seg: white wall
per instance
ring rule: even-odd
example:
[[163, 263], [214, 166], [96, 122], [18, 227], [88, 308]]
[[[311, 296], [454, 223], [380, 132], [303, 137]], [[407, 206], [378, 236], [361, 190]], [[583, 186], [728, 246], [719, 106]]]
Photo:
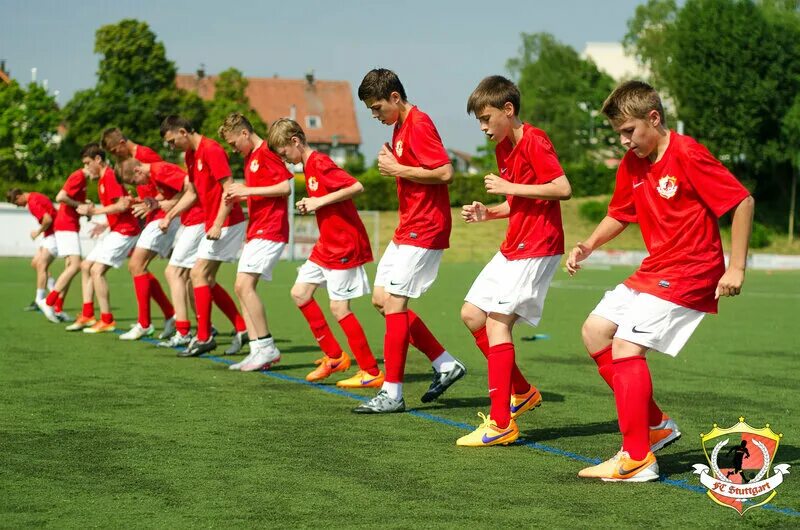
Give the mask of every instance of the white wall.
[[[0, 256], [15, 256], [19, 257], [34, 256], [39, 245], [30, 238], [30, 232], [38, 228], [38, 223], [26, 208], [20, 208], [6, 203], [0, 205]], [[85, 217], [81, 217], [81, 249], [84, 256], [94, 247], [95, 240], [89, 237], [89, 232], [96, 223], [106, 223], [105, 215], [95, 215], [90, 223]]]

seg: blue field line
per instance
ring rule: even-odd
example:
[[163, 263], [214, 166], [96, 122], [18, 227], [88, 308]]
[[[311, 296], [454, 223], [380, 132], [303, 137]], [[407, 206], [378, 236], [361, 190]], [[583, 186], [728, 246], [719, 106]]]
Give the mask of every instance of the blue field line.
[[[300, 378], [270, 371], [260, 371], [262, 375], [292, 383], [305, 385], [330, 394], [349, 398], [363, 402], [368, 401], [368, 397], [343, 390], [333, 386], [310, 382]], [[536, 442], [523, 440], [513, 444], [522, 446], [589, 464], [600, 464], [602, 460], [581, 455]], [[430, 421], [468, 431], [474, 430], [474, 426], [416, 410], [408, 410], [408, 414]], [[683, 479], [671, 479], [667, 474], [662, 474], [659, 479], [661, 483], [695, 493], [706, 494], [707, 490], [702, 486], [691, 484]], [[800, 517], [800, 512], [789, 508], [782, 508], [767, 503], [761, 508], [774, 512], [793, 517]], [[200, 357], [226, 366], [236, 364], [233, 360], [207, 354]], [[141, 341], [157, 344], [158, 340], [144, 337]], [[116, 330], [118, 334], [123, 332]], [[178, 350], [183, 348], [174, 348]]]

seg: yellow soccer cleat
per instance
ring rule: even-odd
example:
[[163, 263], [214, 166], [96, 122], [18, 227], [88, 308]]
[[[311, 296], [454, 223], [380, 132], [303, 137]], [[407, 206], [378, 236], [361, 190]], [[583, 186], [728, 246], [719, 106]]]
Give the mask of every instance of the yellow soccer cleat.
[[83, 331], [85, 333], [95, 334], [116, 331], [115, 322], [113, 321], [110, 323], [105, 323], [101, 320], [96, 322], [93, 326], [84, 328]]
[[645, 482], [657, 480], [659, 477], [659, 471], [656, 459], [652, 452], [648, 452], [644, 459], [638, 461], [631, 458], [627, 452], [623, 451], [619, 451], [614, 457], [598, 465], [586, 468], [579, 472], [578, 476], [582, 478], [598, 478], [604, 481], [613, 482]]
[[94, 326], [97, 322], [96, 318], [91, 317], [91, 318], [81, 315], [71, 324], [65, 327], [66, 331], [77, 331]]
[[510, 407], [511, 415], [512, 419], [516, 419], [522, 414], [527, 411], [541, 406], [542, 398], [540, 393], [532, 384], [528, 392], [523, 394], [512, 394], [511, 398]]
[[380, 388], [384, 382], [385, 374], [381, 371], [376, 375], [370, 375], [367, 371], [359, 370], [354, 376], [337, 382], [336, 386], [344, 388]]
[[350, 367], [351, 363], [350, 357], [343, 351], [340, 357], [335, 359], [325, 356], [317, 361], [314, 361], [318, 368], [316, 368], [306, 376], [306, 380], [312, 382], [319, 381], [325, 379], [334, 373], [346, 371]]
[[494, 420], [480, 412], [477, 414], [483, 419], [483, 423], [473, 432], [458, 439], [456, 443], [457, 446], [476, 447], [485, 447], [502, 444], [507, 445], [517, 440], [519, 436], [519, 430], [514, 419], [511, 419], [508, 427], [502, 429], [498, 428]]

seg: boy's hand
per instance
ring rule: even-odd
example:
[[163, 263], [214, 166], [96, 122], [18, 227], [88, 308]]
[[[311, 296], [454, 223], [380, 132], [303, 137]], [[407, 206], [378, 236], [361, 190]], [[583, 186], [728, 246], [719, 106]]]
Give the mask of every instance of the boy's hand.
[[93, 206], [94, 205], [89, 203], [85, 203], [78, 206], [77, 205], [76, 211], [78, 215], [85, 216], [92, 215]]
[[241, 183], [234, 182], [229, 185], [227, 193], [225, 198], [227, 202], [230, 202], [244, 199], [250, 195], [250, 189], [246, 185]]
[[167, 232], [171, 221], [168, 217], [164, 217], [159, 220], [159, 226], [158, 224], [159, 229], [163, 232]]
[[135, 202], [132, 207], [132, 212], [135, 217], [140, 218], [144, 218], [149, 213], [153, 210], [157, 209], [158, 205], [157, 201], [151, 197], [147, 197], [139, 201]]
[[167, 212], [173, 208], [177, 203], [178, 201], [174, 199], [165, 199], [163, 200], [159, 200], [157, 204], [158, 207], [165, 212]]
[[488, 210], [486, 206], [478, 201], [474, 201], [471, 205], [463, 205], [461, 214], [466, 223], [474, 223], [486, 221]]
[[378, 168], [381, 174], [385, 176], [397, 176], [400, 172], [402, 168], [401, 164], [399, 164], [395, 156], [387, 144], [384, 144], [378, 154], [377, 163], [378, 161]]
[[579, 270], [582, 268], [578, 263], [589, 257], [593, 250], [579, 241], [571, 251], [566, 262], [567, 272], [572, 276]]
[[305, 214], [314, 212], [322, 206], [320, 198], [314, 197], [305, 197], [296, 203], [296, 207], [297, 207], [301, 214], [306, 215]]
[[715, 293], [715, 299], [719, 299], [722, 296], [735, 296], [740, 294], [744, 279], [745, 270], [736, 268], [728, 268], [718, 283]]
[[30, 236], [32, 240], [34, 240], [38, 237], [39, 233], [38, 229], [30, 232]]
[[214, 224], [209, 230], [206, 235], [207, 240], [219, 240], [221, 236], [222, 227], [218, 226], [219, 225]]
[[93, 228], [92, 228], [90, 232], [90, 236], [91, 238], [95, 238], [102, 234], [108, 227], [107, 225], [103, 224], [95, 224]]
[[509, 187], [510, 183], [504, 179], [494, 174], [489, 174], [484, 177], [485, 187], [488, 193], [502, 195], [507, 195], [509, 191]]

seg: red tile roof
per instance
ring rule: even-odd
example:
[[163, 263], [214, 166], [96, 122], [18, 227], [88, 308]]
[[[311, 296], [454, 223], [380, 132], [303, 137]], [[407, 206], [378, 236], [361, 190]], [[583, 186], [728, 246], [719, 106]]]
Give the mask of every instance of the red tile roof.
[[[359, 145], [361, 141], [350, 84], [345, 81], [314, 80], [312, 84], [303, 79], [265, 78], [248, 78], [249, 83], [246, 92], [251, 105], [265, 122], [269, 124], [280, 118], [291, 117], [293, 104], [295, 108], [295, 119], [303, 128], [310, 143], [332, 143], [335, 135], [339, 144], [350, 144]], [[215, 91], [216, 76], [207, 76], [201, 79], [194, 75], [180, 74], [175, 78], [177, 86], [197, 93], [204, 100], [212, 99]], [[321, 128], [311, 129], [306, 122], [306, 116], [319, 116], [321, 120]]]
[[11, 84], [9, 83], [11, 82], [9, 77], [1, 68], [0, 71], [0, 81], [1, 81], [7, 84]]

